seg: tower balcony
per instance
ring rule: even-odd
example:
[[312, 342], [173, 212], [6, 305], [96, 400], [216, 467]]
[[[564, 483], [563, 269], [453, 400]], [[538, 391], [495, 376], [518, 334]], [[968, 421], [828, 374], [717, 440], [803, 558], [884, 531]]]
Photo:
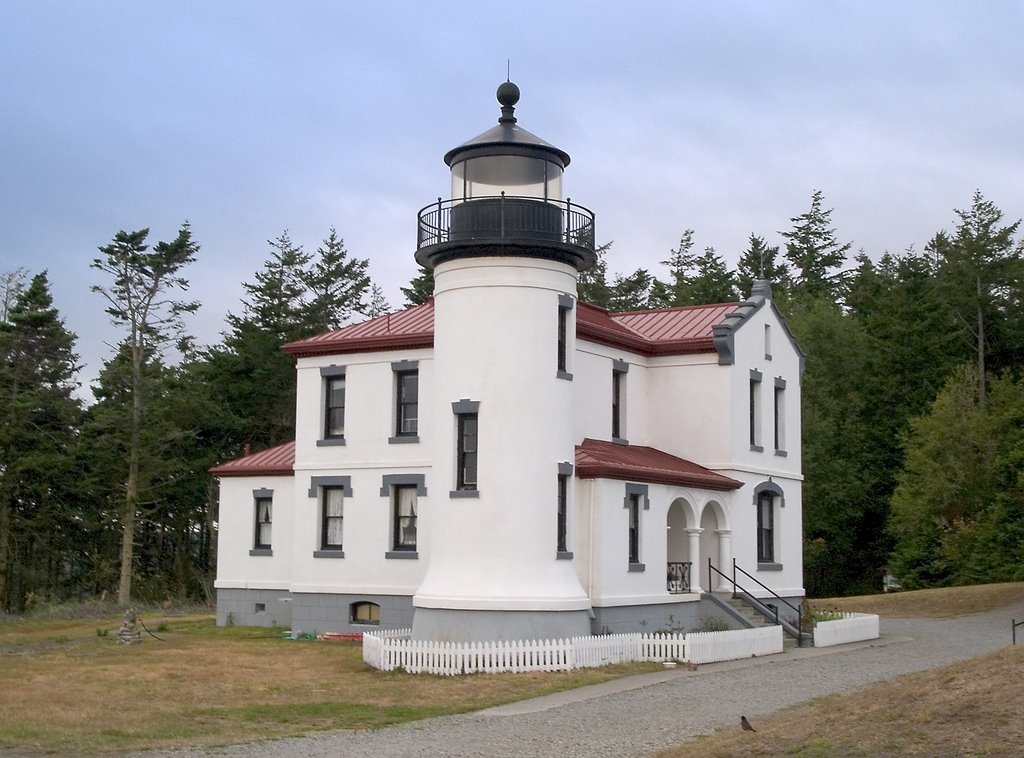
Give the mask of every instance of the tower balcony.
[[473, 257], [494, 256], [513, 256], [542, 258], [568, 264], [580, 271], [587, 269], [596, 262], [595, 249], [594, 215], [589, 209], [567, 200], [545, 200], [532, 197], [502, 195], [462, 199], [438, 200], [419, 211], [416, 260], [420, 265], [430, 268], [450, 260]]

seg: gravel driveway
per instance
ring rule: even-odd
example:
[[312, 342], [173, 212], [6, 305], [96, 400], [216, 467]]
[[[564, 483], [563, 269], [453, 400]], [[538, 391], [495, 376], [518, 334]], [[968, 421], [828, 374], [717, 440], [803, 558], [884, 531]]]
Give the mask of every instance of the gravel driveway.
[[600, 756], [643, 756], [723, 726], [737, 726], [742, 713], [752, 721], [789, 705], [916, 671], [941, 666], [1011, 644], [1011, 618], [1024, 619], [1024, 603], [994, 611], [953, 620], [882, 620], [880, 640], [827, 648], [794, 649], [775, 656], [701, 666], [697, 671], [678, 669], [633, 677], [468, 714], [431, 719], [375, 731], [351, 733], [343, 732], [208, 750], [155, 751], [139, 754], [147, 758], [199, 756], [379, 756], [384, 757], [429, 756], [433, 758], [478, 756], [492, 758]]

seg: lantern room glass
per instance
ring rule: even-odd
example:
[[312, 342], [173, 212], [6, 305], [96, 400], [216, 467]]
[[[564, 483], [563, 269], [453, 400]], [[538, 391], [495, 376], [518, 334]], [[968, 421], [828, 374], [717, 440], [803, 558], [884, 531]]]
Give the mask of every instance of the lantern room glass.
[[560, 201], [562, 190], [562, 168], [556, 163], [540, 158], [517, 155], [495, 155], [469, 158], [452, 166], [452, 198], [466, 200], [485, 197], [497, 197], [503, 193], [510, 197], [523, 197], [549, 201]]

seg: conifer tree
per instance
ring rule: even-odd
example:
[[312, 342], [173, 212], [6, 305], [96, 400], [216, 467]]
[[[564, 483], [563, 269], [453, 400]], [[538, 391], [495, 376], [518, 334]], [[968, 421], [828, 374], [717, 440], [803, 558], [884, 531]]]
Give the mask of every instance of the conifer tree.
[[816, 189], [812, 195], [810, 211], [790, 219], [794, 225], [792, 230], [780, 233], [786, 240], [786, 258], [792, 264], [795, 274], [794, 289], [800, 297], [823, 297], [834, 302], [841, 298], [844, 274], [839, 270], [845, 262], [853, 243], [840, 244], [831, 223], [832, 209], [823, 210], [823, 193]]
[[790, 275], [788, 265], [779, 259], [779, 247], [768, 245], [763, 237], [751, 233], [749, 237], [748, 248], [741, 253], [736, 269], [735, 282], [741, 297], [749, 297], [755, 280], [764, 279], [771, 283], [773, 290], [773, 298], [778, 302], [785, 299], [785, 295], [790, 285]]
[[401, 292], [405, 297], [407, 306], [423, 305], [433, 295], [434, 287], [433, 271], [424, 267], [420, 267], [418, 274], [410, 282], [408, 287], [401, 287]]
[[131, 601], [135, 530], [139, 493], [139, 478], [142, 450], [141, 438], [147, 410], [146, 368], [154, 361], [159, 359], [165, 349], [183, 334], [183, 314], [195, 312], [199, 306], [198, 302], [175, 299], [174, 292], [188, 290], [190, 284], [181, 271], [194, 260], [199, 248], [192, 239], [190, 226], [186, 221], [173, 241], [156, 243], [151, 251], [146, 243], [149, 229], [131, 232], [119, 231], [111, 243], [99, 249], [103, 256], [94, 260], [91, 266], [112, 279], [109, 285], [94, 285], [91, 289], [102, 296], [108, 304], [106, 311], [114, 324], [126, 329], [125, 343], [131, 359], [131, 411], [129, 419], [129, 441], [122, 526], [123, 526], [118, 603], [126, 607]]
[[351, 258], [333, 226], [323, 243], [318, 249], [307, 277], [310, 300], [308, 308], [308, 325], [314, 333], [334, 330], [346, 323], [356, 314], [369, 315], [370, 305], [367, 299], [371, 292], [371, 283], [367, 271], [369, 264], [368, 259]]
[[1024, 327], [1021, 322], [1024, 316], [1024, 243], [1015, 239], [1021, 221], [1001, 227], [1002, 211], [976, 191], [970, 210], [955, 210], [958, 220], [952, 235], [940, 231], [929, 243], [928, 251], [937, 260], [939, 288], [956, 315], [954, 328], [970, 342], [977, 370], [979, 403], [985, 404], [987, 373], [1024, 362]]
[[75, 335], [67, 330], [52, 301], [46, 271], [33, 277], [28, 287], [20, 292], [9, 311], [7, 322], [0, 323], [0, 608], [19, 608], [26, 593], [55, 590], [56, 577], [46, 568], [71, 548], [66, 541], [77, 520], [70, 510], [74, 491], [74, 453], [82, 410], [73, 393], [76, 387], [77, 356], [74, 352]]
[[611, 293], [607, 278], [607, 267], [606, 254], [611, 248], [613, 240], [597, 247], [594, 252], [596, 259], [594, 265], [578, 274], [577, 295], [579, 300], [603, 308], [610, 308]]

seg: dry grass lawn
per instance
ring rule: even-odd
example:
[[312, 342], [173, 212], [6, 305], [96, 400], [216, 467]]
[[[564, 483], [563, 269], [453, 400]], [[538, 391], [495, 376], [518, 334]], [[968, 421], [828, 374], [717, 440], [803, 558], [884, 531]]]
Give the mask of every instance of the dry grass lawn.
[[[743, 732], [738, 725], [658, 754], [658, 758], [721, 758], [734, 756], [812, 758], [844, 758], [856, 756], [1024, 756], [1024, 643], [938, 669], [904, 676], [849, 693], [831, 696], [786, 709], [754, 723], [757, 733]], [[1024, 601], [1024, 582], [904, 592], [810, 601], [815, 608], [865, 612], [896, 618], [947, 618], [983, 612]]]
[[143, 619], [164, 641], [144, 635], [143, 645], [116, 646], [117, 621], [109, 619], [105, 638], [96, 633], [104, 623], [0, 624], [0, 747], [81, 753], [178, 746], [235, 743], [325, 730], [375, 728], [395, 723], [480, 708], [660, 668], [657, 664], [635, 664], [565, 673], [478, 675], [450, 678], [377, 672], [362, 663], [360, 644], [352, 642], [299, 642], [279, 639], [280, 630], [215, 627], [211, 618], [169, 622], [167, 631], [157, 631], [158, 619]]
[[875, 595], [811, 600], [809, 604], [818, 609], [833, 609], [877, 614], [881, 617], [898, 618], [949, 618], [982, 612], [1012, 604], [1024, 602], [1024, 582], [1018, 582], [887, 593]]
[[757, 733], [744, 732], [737, 726], [657, 754], [657, 758], [730, 758], [734, 756], [814, 758], [865, 756], [1020, 756], [1024, 751], [1024, 646], [1018, 645], [939, 669], [908, 675], [852, 692], [819, 699], [808, 704], [788, 708], [767, 718], [752, 720]]
[[[634, 664], [566, 673], [483, 675], [448, 678], [376, 672], [363, 664], [358, 642], [302, 642], [281, 640], [277, 630], [215, 626], [210, 616], [169, 619], [161, 632], [157, 616], [143, 618], [163, 641], [144, 635], [142, 645], [116, 646], [117, 619], [0, 623], [0, 747], [59, 753], [119, 752], [147, 748], [236, 743], [326, 730], [375, 728], [410, 720], [477, 709], [661, 668], [656, 664]], [[786, 710], [755, 723], [756, 735], [733, 728], [662, 754], [663, 758], [683, 756], [875, 756], [1024, 755], [1024, 644], [943, 669], [920, 673]], [[983, 611], [1024, 600], [1024, 582], [814, 601], [814, 607], [871, 612], [890, 617], [945, 617]]]

